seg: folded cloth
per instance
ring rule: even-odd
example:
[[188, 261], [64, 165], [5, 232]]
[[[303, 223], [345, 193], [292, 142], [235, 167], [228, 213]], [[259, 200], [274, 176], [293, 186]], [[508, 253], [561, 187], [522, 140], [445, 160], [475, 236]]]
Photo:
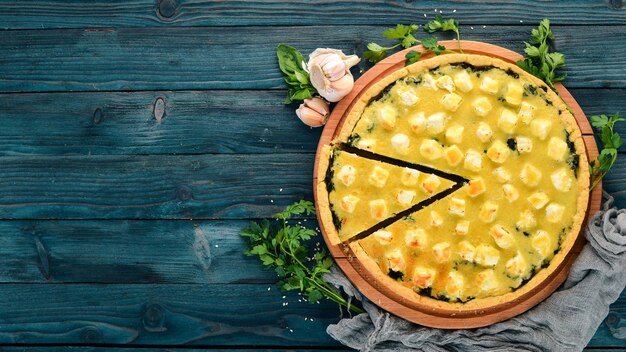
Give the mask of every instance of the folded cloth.
[[612, 208], [613, 198], [605, 192], [603, 208], [590, 221], [584, 233], [588, 242], [573, 265], [565, 283], [547, 299], [530, 310], [514, 318], [482, 328], [462, 330], [449, 330], [430, 328], [412, 323], [382, 310], [360, 294], [337, 268], [324, 277], [328, 282], [345, 291], [348, 296], [361, 300], [366, 313], [340, 320], [337, 324], [328, 326], [327, 331], [333, 338], [347, 346], [364, 351], [569, 351], [582, 351], [608, 313], [610, 304], [616, 301], [626, 284], [626, 211]]

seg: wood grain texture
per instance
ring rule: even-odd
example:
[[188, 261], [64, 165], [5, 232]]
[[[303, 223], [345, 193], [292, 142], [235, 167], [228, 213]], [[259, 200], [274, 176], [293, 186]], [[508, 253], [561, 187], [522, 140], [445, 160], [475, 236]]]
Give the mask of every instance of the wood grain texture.
[[[264, 347], [250, 346], [250, 348], [214, 348], [213, 346], [193, 348], [181, 346], [180, 348], [166, 347], [148, 347], [144, 346], [136, 347], [116, 347], [110, 346], [104, 347], [82, 346], [55, 346], [51, 347], [47, 346], [26, 345], [23, 347], [18, 347], [12, 346], [8, 347], [0, 346], [0, 351], [7, 352], [103, 352], [107, 351], [118, 352], [131, 352], [135, 351], [148, 352], [197, 352], [210, 350], [214, 352], [286, 352], [290, 351], [309, 352], [317, 351], [330, 352], [351, 350], [349, 348], [341, 346], [315, 348], [318, 346], [300, 347], [278, 348], [270, 346]], [[601, 350], [593, 349], [593, 351], [608, 352], [608, 350]], [[626, 350], [619, 350], [612, 349], [613, 352], [621, 352]]]
[[[131, 221], [127, 220], [113, 221], [65, 221], [0, 221], [0, 283], [167, 283], [184, 284], [188, 283], [203, 284], [275, 283], [277, 277], [273, 270], [263, 268], [257, 257], [248, 257], [243, 254], [245, 243], [238, 233], [249, 221]], [[305, 223], [315, 228], [318, 223], [304, 219]], [[243, 267], [247, 270], [236, 270]]]
[[190, 345], [233, 346], [338, 346], [336, 342], [325, 332], [325, 326], [339, 320], [339, 311], [334, 303], [310, 304], [298, 301], [298, 296], [294, 294], [287, 296], [272, 285], [252, 285], [248, 284], [230, 285], [217, 284], [195, 285], [160, 285], [32, 284], [27, 286], [16, 284], [2, 284], [0, 288], [0, 296], [12, 298], [0, 300], [0, 315], [2, 319], [0, 326], [0, 344], [88, 344]]
[[[217, 155], [168, 156], [136, 156], [4, 157], [0, 159], [0, 218], [22, 219], [39, 218], [67, 219], [82, 218], [107, 219], [149, 218], [184, 219], [215, 218], [246, 218], [269, 217], [301, 198], [311, 199], [311, 182], [314, 155], [304, 154], [283, 154], [279, 157], [269, 154], [257, 155]], [[275, 175], [280, 170], [280, 178]]]
[[31, 28], [113, 27], [198, 26], [288, 25], [331, 25], [404, 23], [413, 20], [423, 20], [423, 12], [432, 17], [436, 9], [449, 16], [455, 10], [454, 17], [466, 24], [504, 24], [517, 23], [521, 20], [534, 21], [547, 17], [558, 23], [577, 24], [626, 24], [622, 1], [605, 1], [581, 0], [562, 2], [528, 1], [524, 3], [517, 1], [503, 1], [496, 3], [486, 3], [426, 0], [422, 1], [396, 1], [392, 2], [380, 0], [358, 1], [245, 1], [194, 1], [190, 0], [168, 1], [141, 0], [133, 1], [109, 1], [96, 5], [80, 6], [80, 2], [69, 2], [58, 0], [25, 0], [0, 3], [0, 28], [26, 29]]
[[[386, 42], [380, 33], [387, 27], [381, 26], [361, 26], [339, 27], [327, 26], [322, 27], [256, 27], [164, 28], [156, 30], [149, 28], [38, 30], [11, 31], [0, 37], [3, 54], [0, 58], [0, 91], [9, 92], [60, 91], [139, 90], [228, 89], [259, 89], [284, 88], [284, 83], [276, 61], [276, 45], [281, 42], [294, 44], [305, 54], [318, 47], [342, 48], [345, 52], [361, 54], [369, 41]], [[598, 40], [598, 32], [567, 26], [554, 27], [556, 48], [567, 56], [568, 87], [605, 88], [626, 88], [626, 72], [623, 65], [622, 54], [626, 49], [626, 41], [621, 40], [622, 28], [617, 26], [602, 28], [602, 40]], [[531, 26], [488, 26], [471, 29], [461, 27], [465, 39], [490, 42], [520, 52], [523, 48], [523, 41], [529, 38]], [[370, 68], [370, 64], [362, 62], [356, 70]]]
[[[286, 106], [281, 102], [286, 91], [254, 91], [220, 90], [216, 91], [181, 91], [45, 93], [0, 94], [0, 156], [23, 155], [104, 155], [241, 153], [311, 153], [317, 146], [322, 129], [311, 129], [301, 123], [295, 115], [293, 106]], [[569, 89], [588, 116], [626, 110], [626, 89]], [[155, 118], [154, 105], [160, 97], [164, 102], [164, 114], [159, 124]], [[617, 124], [616, 128], [622, 135], [626, 135], [626, 125]]]
[[[205, 91], [113, 92], [0, 94], [0, 155], [44, 154], [48, 155], [153, 154], [262, 153], [313, 152], [322, 129], [311, 129], [299, 121], [292, 106], [285, 106], [282, 102], [287, 91], [231, 91]], [[156, 119], [155, 108], [157, 101], [162, 101], [160, 120]]]

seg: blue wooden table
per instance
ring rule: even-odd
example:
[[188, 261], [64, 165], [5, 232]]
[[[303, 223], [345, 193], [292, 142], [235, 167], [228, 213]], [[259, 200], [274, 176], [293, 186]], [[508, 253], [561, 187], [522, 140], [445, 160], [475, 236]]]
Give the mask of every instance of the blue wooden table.
[[[626, 8], [622, 0], [523, 1], [507, 0], [482, 4], [476, 1], [249, 1], [134, 0], [124, 1], [4, 0], [0, 4], [0, 342], [2, 351], [104, 350], [133, 351], [137, 348], [177, 350], [211, 349], [298, 349], [333, 350], [342, 348], [324, 332], [327, 325], [338, 321], [338, 307], [329, 303], [310, 305], [298, 301], [298, 296], [277, 291], [274, 272], [263, 270], [256, 259], [242, 256], [244, 245], [237, 232], [251, 219], [266, 218], [298, 199], [312, 199], [312, 165], [320, 130], [310, 130], [296, 119], [293, 106], [282, 105], [285, 90], [274, 54], [280, 41], [297, 46], [304, 53], [326, 46], [361, 55], [367, 42], [381, 39], [380, 31], [397, 23], [424, 22], [440, 11], [461, 21], [462, 38], [497, 44], [520, 52], [531, 28], [546, 16], [553, 21], [557, 49], [567, 54], [567, 85], [587, 114], [626, 112]], [[588, 346], [588, 350], [626, 349], [626, 292], [616, 304]], [[626, 155], [622, 155], [603, 185], [626, 208]]]

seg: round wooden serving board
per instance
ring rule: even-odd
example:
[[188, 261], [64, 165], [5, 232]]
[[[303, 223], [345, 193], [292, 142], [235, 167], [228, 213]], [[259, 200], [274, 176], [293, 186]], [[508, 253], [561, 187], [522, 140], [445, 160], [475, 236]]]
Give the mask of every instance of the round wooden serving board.
[[[462, 328], [474, 328], [488, 325], [511, 318], [533, 307], [554, 292], [565, 280], [572, 264], [580, 252], [585, 242], [584, 236], [579, 233], [574, 246], [557, 269], [540, 285], [514, 301], [481, 310], [460, 312], [439, 311], [418, 306], [406, 300], [376, 280], [356, 259], [347, 245], [332, 245], [328, 239], [322, 221], [320, 227], [330, 251], [338, 265], [357, 288], [369, 299], [380, 307], [405, 319], [426, 326], [451, 329]], [[355, 83], [353, 91], [336, 105], [323, 131], [318, 147], [314, 175], [317, 175], [318, 160], [322, 146], [328, 144], [335, 139], [347, 114], [363, 92], [383, 77], [404, 66], [406, 53], [410, 50], [425, 51], [420, 45], [397, 53], [385, 59], [363, 74]], [[565, 102], [573, 111], [584, 139], [589, 160], [596, 159], [598, 152], [591, 127], [581, 108], [564, 86], [557, 84], [556, 88]], [[464, 52], [468, 54], [479, 54], [499, 58], [512, 64], [523, 57], [519, 54], [501, 47], [485, 43], [470, 41], [462, 41], [461, 45]], [[602, 190], [600, 183], [592, 192], [587, 210], [586, 219], [581, 228], [585, 229], [589, 216], [600, 209]], [[442, 41], [441, 44], [453, 50], [458, 50], [458, 41]], [[422, 55], [422, 60], [434, 56], [429, 52]], [[317, 186], [313, 188], [316, 201], [317, 199]], [[318, 177], [314, 176], [314, 186], [318, 181]]]

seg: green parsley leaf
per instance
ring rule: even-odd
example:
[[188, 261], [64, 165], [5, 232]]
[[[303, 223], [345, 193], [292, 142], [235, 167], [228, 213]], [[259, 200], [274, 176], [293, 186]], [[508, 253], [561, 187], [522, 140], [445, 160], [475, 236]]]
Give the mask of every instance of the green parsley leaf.
[[279, 44], [277, 48], [277, 55], [279, 67], [284, 76], [284, 80], [290, 87], [287, 96], [285, 100], [285, 104], [289, 104], [295, 101], [301, 101], [312, 97], [317, 92], [310, 82], [309, 74], [306, 70], [306, 62], [300, 52], [294, 47], [284, 44]]
[[287, 207], [276, 215], [276, 220], [272, 221], [265, 219], [258, 222], [252, 222], [239, 232], [249, 247], [243, 253], [248, 256], [257, 256], [263, 266], [273, 267], [280, 281], [276, 284], [283, 291], [298, 290], [309, 303], [315, 303], [326, 298], [356, 313], [362, 313], [363, 310], [348, 303], [346, 299], [329, 284], [323, 280], [323, 275], [329, 272], [334, 262], [331, 256], [324, 250], [313, 251], [306, 243], [318, 235], [316, 231], [297, 224], [290, 224], [289, 220], [301, 215], [315, 215], [315, 205], [309, 201], [302, 200]]
[[554, 84], [565, 79], [566, 75], [557, 75], [555, 71], [565, 66], [565, 58], [563, 54], [558, 52], [550, 52], [549, 42], [555, 38], [550, 28], [550, 21], [544, 18], [540, 23], [537, 28], [531, 31], [531, 42], [525, 42], [525, 47], [524, 51], [526, 55], [524, 59], [517, 62], [518, 66], [526, 71], [543, 80], [552, 90], [556, 91]]
[[428, 50], [432, 51], [435, 55], [439, 55], [448, 50], [443, 46], [439, 45], [438, 42], [437, 38], [431, 37], [433, 38], [426, 38], [422, 40], [422, 45]]
[[597, 161], [591, 161], [589, 165], [592, 180], [591, 186], [592, 190], [608, 172], [616, 160], [618, 155], [618, 149], [623, 145], [624, 141], [614, 129], [615, 123], [623, 121], [626, 121], [626, 119], [619, 117], [619, 113], [615, 113], [613, 116], [601, 115], [595, 115], [590, 117], [591, 124], [600, 132], [600, 137], [603, 144], [603, 147], [598, 156]]
[[421, 58], [422, 54], [422, 53], [415, 50], [410, 50], [405, 56], [406, 60], [405, 62], [405, 66], [415, 63]]
[[461, 48], [460, 37], [459, 27], [458, 29], [459, 22], [453, 19], [444, 20], [443, 15], [437, 14], [435, 19], [427, 23], [424, 28], [430, 33], [433, 33], [437, 31], [452, 31], [456, 34], [457, 40], [459, 46], [459, 50], [462, 54], [463, 52]]
[[367, 44], [368, 51], [363, 52], [363, 58], [373, 63], [377, 63], [387, 57], [387, 52], [394, 49], [401, 45], [399, 44], [389, 47], [383, 47], [376, 43], [372, 43]]

